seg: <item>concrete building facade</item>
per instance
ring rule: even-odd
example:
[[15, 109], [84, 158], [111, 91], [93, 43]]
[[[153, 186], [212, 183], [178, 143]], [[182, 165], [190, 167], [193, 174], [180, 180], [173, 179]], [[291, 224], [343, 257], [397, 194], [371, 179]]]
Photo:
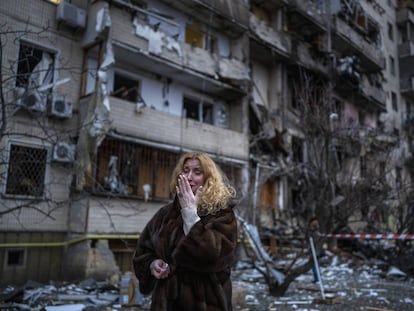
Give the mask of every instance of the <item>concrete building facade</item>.
[[[328, 112], [339, 122], [364, 133], [381, 128], [381, 135], [374, 138], [395, 146], [393, 160], [387, 163], [391, 178], [410, 179], [411, 142], [408, 132], [412, 113], [412, 55], [413, 9], [408, 2], [377, 0], [356, 1], [218, 0], [110, 0], [80, 1], [15, 0], [0, 7], [2, 46], [3, 127], [1, 135], [2, 159], [1, 164], [0, 245], [1, 283], [22, 283], [27, 280], [78, 279], [90, 276], [103, 279], [131, 269], [131, 257], [137, 236], [157, 209], [171, 199], [169, 188], [170, 175], [178, 156], [184, 151], [199, 150], [209, 153], [223, 170], [242, 198], [238, 211], [253, 223], [270, 228], [294, 206], [295, 183], [290, 172], [295, 163], [308, 161], [311, 151], [301, 122], [300, 95], [294, 88], [305, 72], [324, 80], [329, 91]], [[353, 178], [360, 179], [363, 170], [359, 167]], [[360, 160], [359, 156], [349, 161], [349, 165]]]

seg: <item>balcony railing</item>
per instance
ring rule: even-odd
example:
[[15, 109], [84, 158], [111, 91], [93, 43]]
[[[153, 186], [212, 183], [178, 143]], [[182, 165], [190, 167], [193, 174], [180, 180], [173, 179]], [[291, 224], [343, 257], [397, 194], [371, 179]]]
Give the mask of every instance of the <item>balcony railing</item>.
[[371, 84], [368, 79], [364, 76], [361, 80], [361, 81], [360, 85], [362, 94], [368, 99], [366, 100], [373, 100], [377, 105], [378, 106], [384, 109], [385, 109], [386, 105], [386, 93], [381, 87], [374, 85]]
[[326, 15], [323, 11], [324, 8], [320, 5], [318, 7], [318, 2], [315, 1], [314, 5], [312, 5], [312, 2], [300, 0], [290, 0], [289, 3], [288, 8], [290, 11], [294, 11], [301, 15], [309, 22], [311, 22], [321, 30], [326, 30]]
[[403, 24], [407, 22], [414, 24], [414, 12], [411, 10], [407, 8], [404, 8], [397, 11], [397, 23], [399, 24]]
[[[250, 16], [250, 30], [253, 35], [259, 40], [264, 42], [269, 45], [270, 49], [274, 52], [278, 53], [282, 56], [287, 57], [291, 52], [291, 43], [290, 36], [282, 31], [278, 31], [272, 28], [259, 19], [252, 13]], [[262, 58], [261, 54], [259, 57]]]
[[159, 29], [154, 29], [150, 24], [138, 19], [131, 21], [130, 25], [126, 24], [128, 12], [113, 9], [112, 13], [112, 42], [116, 61], [123, 64], [127, 68], [136, 68], [166, 77], [173, 77], [176, 82], [198, 89], [203, 85], [203, 89], [206, 93], [232, 100], [240, 98], [242, 85], [250, 79], [248, 66], [235, 58], [220, 57], [218, 53], [213, 53], [205, 49], [192, 46], [175, 38]]
[[399, 57], [405, 57], [414, 56], [414, 42], [410, 41], [402, 43], [401, 42], [398, 46], [398, 49]]
[[243, 31], [247, 29], [249, 24], [249, 7], [245, 4], [243, 0], [222, 1], [218, 0], [182, 0], [178, 1], [162, 0], [172, 7], [197, 18], [206, 22], [209, 21], [212, 25], [237, 32]]
[[[148, 108], [142, 108], [137, 110], [136, 104], [119, 99], [114, 97], [110, 97], [110, 112], [111, 128], [118, 133], [152, 142], [162, 143], [189, 149], [200, 150], [207, 152], [244, 160], [248, 159], [248, 151], [249, 145], [247, 136], [239, 132], [232, 130], [220, 128], [209, 124], [201, 123], [192, 119], [188, 119], [169, 113]], [[226, 142], [231, 142], [231, 144], [225, 143]]]
[[402, 94], [409, 97], [413, 100], [414, 100], [414, 76], [410, 77], [400, 79], [400, 85]]
[[366, 40], [364, 36], [359, 33], [347, 23], [343, 20], [337, 17], [333, 22], [333, 30], [332, 39], [334, 48], [340, 51], [342, 50], [351, 52], [359, 56], [361, 63], [359, 64], [369, 72], [379, 71], [385, 68], [385, 59], [384, 54], [382, 51], [374, 42]]
[[327, 56], [311, 49], [309, 45], [300, 41], [296, 41], [298, 42], [293, 43], [292, 52], [292, 59], [300, 65], [311, 70], [315, 70], [325, 75], [329, 74], [330, 67], [329, 62], [325, 59], [322, 58]]

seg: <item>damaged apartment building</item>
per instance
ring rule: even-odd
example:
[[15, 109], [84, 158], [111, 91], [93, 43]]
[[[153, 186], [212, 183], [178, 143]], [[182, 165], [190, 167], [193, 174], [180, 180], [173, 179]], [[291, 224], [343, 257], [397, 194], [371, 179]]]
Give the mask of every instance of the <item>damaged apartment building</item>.
[[[303, 97], [296, 86], [306, 76], [316, 77], [328, 89], [327, 118], [336, 128], [337, 124], [366, 133], [381, 130], [374, 146], [395, 145], [397, 162], [383, 163], [392, 167], [391, 173], [405, 179], [411, 171], [403, 163], [410, 163], [411, 152], [408, 132], [412, 125], [414, 82], [413, 49], [414, 9], [410, 1], [380, 0], [299, 1], [295, 0], [88, 0], [18, 0], [1, 3], [2, 89], [0, 243], [1, 284], [21, 284], [28, 280], [77, 279], [88, 277], [103, 279], [131, 270], [131, 259], [136, 239], [150, 217], [171, 198], [169, 189], [170, 175], [179, 155], [192, 149], [208, 153], [218, 163], [242, 198], [238, 211], [251, 222], [264, 227], [274, 227], [276, 218], [285, 217], [294, 206], [298, 167], [309, 160], [310, 152], [301, 118]], [[369, 152], [341, 153], [343, 163], [350, 157], [361, 165], [354, 178], [362, 177]]]

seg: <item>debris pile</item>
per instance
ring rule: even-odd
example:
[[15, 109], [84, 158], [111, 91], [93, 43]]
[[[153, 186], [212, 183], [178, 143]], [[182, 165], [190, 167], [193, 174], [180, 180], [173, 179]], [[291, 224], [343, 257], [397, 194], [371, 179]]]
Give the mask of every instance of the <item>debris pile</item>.
[[47, 285], [31, 281], [20, 287], [7, 286], [0, 289], [0, 310], [61, 311], [70, 311], [117, 310], [121, 310], [126, 307], [138, 307], [145, 303], [145, 298], [139, 292], [136, 279], [129, 272], [122, 277], [120, 284], [112, 285], [107, 282], [99, 282], [93, 279], [87, 279], [82, 281], [77, 284], [53, 283]]

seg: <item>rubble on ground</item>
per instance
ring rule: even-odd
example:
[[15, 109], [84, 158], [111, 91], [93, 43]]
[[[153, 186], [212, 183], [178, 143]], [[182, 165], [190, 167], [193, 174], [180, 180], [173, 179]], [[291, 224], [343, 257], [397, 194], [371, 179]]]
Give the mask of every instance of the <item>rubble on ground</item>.
[[[248, 259], [239, 261], [233, 270], [233, 311], [269, 311], [273, 310], [282, 311], [293, 310], [297, 311], [352, 310], [364, 310], [397, 311], [414, 310], [414, 278], [397, 267], [376, 259], [360, 259], [348, 256], [343, 256], [327, 251], [324, 257], [320, 258], [321, 283], [313, 283], [312, 270], [294, 279], [283, 297], [275, 297], [270, 295], [262, 273], [257, 270], [257, 264]], [[63, 283], [51, 282], [46, 285], [31, 281], [20, 287], [6, 286], [0, 289], [0, 310], [62, 311], [149, 310], [150, 296], [142, 296], [137, 289], [137, 282], [130, 272], [123, 276], [118, 284], [113, 285], [109, 282], [99, 282], [93, 279], [87, 279], [77, 283]], [[281, 267], [288, 265], [293, 255], [287, 254], [282, 258], [277, 258], [277, 265]]]

